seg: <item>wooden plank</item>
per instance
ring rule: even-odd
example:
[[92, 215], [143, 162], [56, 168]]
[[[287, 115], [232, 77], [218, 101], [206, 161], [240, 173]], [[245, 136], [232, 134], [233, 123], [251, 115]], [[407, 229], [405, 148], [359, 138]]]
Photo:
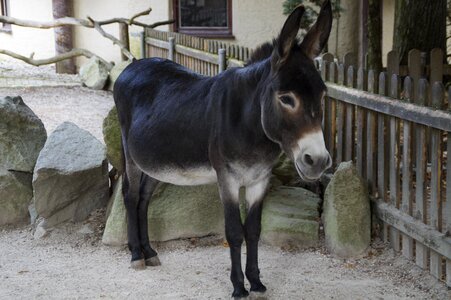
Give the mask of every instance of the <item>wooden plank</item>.
[[380, 200], [374, 200], [377, 215], [381, 220], [405, 234], [410, 236], [424, 245], [425, 245], [439, 254], [451, 259], [451, 237], [445, 234], [440, 232], [416, 219], [402, 212], [391, 205]]
[[226, 50], [224, 48], [220, 48], [222, 49], [219, 49], [218, 54], [219, 54], [218, 59], [219, 73], [220, 73], [226, 70], [227, 65], [226, 64]]
[[443, 72], [444, 74], [443, 65], [444, 57], [443, 50], [439, 48], [435, 48], [431, 50], [430, 55], [430, 83], [432, 84], [436, 82], [442, 82], [443, 80]]
[[[356, 164], [357, 170], [360, 176], [364, 177], [364, 173], [366, 175], [364, 168], [365, 168], [364, 162], [366, 161], [365, 143], [366, 133], [365, 110], [359, 107], [356, 107], [356, 147], [355, 151], [356, 155]], [[357, 89], [362, 90], [366, 90], [367, 84], [367, 76], [366, 72], [363, 68], [359, 68], [357, 75]]]
[[[442, 139], [441, 132], [437, 130], [431, 130], [431, 143], [430, 147], [431, 159], [431, 185], [430, 218], [430, 225], [439, 231], [442, 229], [442, 213], [441, 190], [441, 174], [442, 166], [441, 168], [442, 156]], [[444, 97], [444, 88], [442, 82], [435, 82], [432, 87], [432, 92], [431, 103], [434, 108], [440, 108]], [[441, 279], [442, 271], [442, 267], [441, 256], [431, 250], [430, 257], [430, 273], [435, 277]]]
[[328, 91], [328, 95], [343, 102], [355, 105], [381, 113], [417, 123], [445, 131], [451, 131], [451, 112], [442, 110], [438, 110], [428, 107], [421, 106], [414, 104], [408, 103], [390, 98], [372, 94], [363, 91], [359, 91], [328, 82], [326, 84]]
[[[412, 177], [412, 159], [411, 155], [412, 145], [411, 130], [412, 124], [408, 121], [404, 121], [403, 126], [403, 139], [402, 170], [402, 186], [401, 211], [409, 215], [412, 215], [412, 195], [411, 191], [413, 190]], [[413, 239], [403, 234], [402, 237], [402, 252], [405, 257], [410, 260], [413, 259]], [[410, 77], [406, 77], [404, 81], [404, 97], [407, 102], [412, 102], [413, 98], [413, 84]]]
[[[329, 151], [333, 164], [335, 163], [336, 151], [336, 102], [333, 98], [326, 97], [326, 113], [327, 111], [326, 117], [328, 123], [329, 133], [326, 137], [328, 141]], [[328, 81], [335, 83], [337, 81], [338, 71], [338, 66], [335, 62], [331, 62], [330, 64]], [[332, 164], [332, 168], [334, 167]]]
[[350, 66], [353, 66], [355, 69], [357, 66], [357, 57], [355, 53], [346, 53], [343, 57], [343, 64], [346, 71]]
[[414, 94], [414, 98], [415, 100], [418, 96], [417, 94], [418, 90], [418, 83], [421, 77], [422, 73], [421, 56], [421, 52], [417, 49], [413, 49], [408, 52], [408, 67], [409, 77], [411, 77], [413, 82]]
[[[218, 55], [204, 52], [200, 50], [195, 49], [180, 45], [177, 44], [175, 47], [176, 52], [177, 52], [185, 56], [193, 57], [198, 59], [201, 60], [216, 64], [218, 63]], [[184, 64], [185, 66], [186, 62], [185, 60]]]
[[393, 50], [387, 53], [387, 78], [392, 78], [392, 75], [395, 74], [399, 75], [399, 64], [400, 66], [399, 60], [399, 56], [397, 52], [398, 51]]
[[[344, 146], [344, 131], [345, 109], [343, 101], [337, 101], [337, 146], [336, 163], [337, 167], [343, 160]], [[338, 84], [342, 86], [345, 82], [344, 67], [341, 63], [338, 67]], [[330, 96], [330, 93], [327, 94]], [[333, 96], [330, 97], [334, 98]]]
[[[444, 213], [444, 217], [445, 221], [444, 224], [445, 228], [445, 232], [451, 237], [451, 132], [447, 132], [447, 158], [446, 181], [446, 199]], [[446, 259], [446, 283], [448, 287], [451, 287], [451, 259]], [[451, 110], [451, 87], [449, 87], [448, 92], [448, 109]]]
[[[345, 161], [349, 161], [353, 160], [354, 136], [354, 111], [355, 105], [345, 105], [346, 109], [345, 134], [345, 146], [344, 157]], [[355, 75], [354, 67], [349, 65], [347, 72], [347, 85], [350, 89], [354, 87]]]
[[169, 42], [164, 41], [154, 38], [150, 37], [146, 37], [146, 39], [145, 39], [147, 44], [153, 46], [160, 48], [167, 49], [169, 48]]
[[[393, 207], [399, 207], [399, 199], [400, 201], [399, 192], [399, 161], [398, 157], [399, 153], [399, 131], [398, 120], [394, 117], [390, 117], [389, 122], [390, 126], [389, 141], [389, 147], [390, 151], [389, 158], [389, 184], [390, 202]], [[398, 75], [393, 74], [391, 79], [390, 90], [390, 96], [395, 99], [398, 99], [399, 95], [399, 84]], [[390, 240], [392, 248], [396, 251], [400, 251], [400, 237], [399, 232], [396, 228], [391, 228]]]
[[168, 43], [168, 59], [174, 61], [175, 57], [175, 39], [174, 37], [170, 37]]
[[[385, 134], [385, 116], [379, 113], [377, 120], [377, 173], [378, 175], [377, 180], [378, 194], [380, 199], [386, 200], [386, 177], [385, 154], [385, 141], [386, 143]], [[382, 71], [379, 76], [379, 87], [378, 89], [379, 95], [386, 95], [386, 74]]]
[[[367, 113], [366, 151], [366, 176], [368, 183], [368, 188], [371, 196], [376, 190], [376, 153], [375, 149], [377, 136], [376, 135], [376, 116], [374, 112], [368, 110]], [[370, 70], [368, 74], [368, 92], [372, 93], [376, 93], [377, 89], [376, 75], [374, 71]]]
[[[417, 125], [414, 129], [415, 131], [415, 144], [416, 151], [415, 164], [416, 168], [415, 173], [416, 180], [415, 199], [415, 210], [414, 215], [420, 222], [425, 223], [426, 221], [426, 215], [427, 202], [425, 181], [426, 179], [426, 165], [427, 161], [426, 146], [426, 132], [425, 127], [421, 125]], [[426, 247], [417, 240], [415, 248], [416, 253], [415, 258], [416, 264], [426, 270], [428, 262], [428, 251]], [[420, 105], [426, 104], [428, 92], [428, 83], [424, 78], [418, 81], [418, 95], [415, 99], [415, 102]]]

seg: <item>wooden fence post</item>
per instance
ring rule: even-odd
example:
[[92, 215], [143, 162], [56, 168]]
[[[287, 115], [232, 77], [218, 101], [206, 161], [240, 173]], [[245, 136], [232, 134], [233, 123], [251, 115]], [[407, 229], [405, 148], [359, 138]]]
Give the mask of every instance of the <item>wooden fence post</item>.
[[144, 29], [141, 33], [140, 31], [140, 42], [141, 58], [143, 59], [147, 57], [146, 48], [146, 43], [145, 39], [146, 35], [145, 36], [145, 31]]
[[[119, 30], [120, 40], [121, 42], [127, 50], [130, 50], [129, 37], [129, 28], [128, 24], [119, 23]], [[124, 54], [123, 54], [121, 50], [121, 56], [123, 61], [129, 60], [128, 59], [128, 57]]]
[[169, 37], [168, 42], [169, 42], [168, 55], [168, 59], [172, 61], [175, 61], [175, 38], [173, 37]]
[[225, 71], [226, 67], [226, 50], [222, 48], [218, 50], [218, 53], [219, 57], [218, 57], [219, 73]]

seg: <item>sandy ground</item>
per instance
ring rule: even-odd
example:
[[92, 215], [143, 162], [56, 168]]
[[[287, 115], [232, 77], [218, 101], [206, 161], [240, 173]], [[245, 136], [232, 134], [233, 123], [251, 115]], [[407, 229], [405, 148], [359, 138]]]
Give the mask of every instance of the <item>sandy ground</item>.
[[[37, 240], [33, 238], [31, 226], [0, 229], [0, 299], [224, 299], [231, 298], [231, 285], [229, 278], [230, 266], [228, 250], [220, 240], [214, 238], [186, 240], [155, 245], [163, 266], [148, 268], [143, 271], [135, 271], [129, 268], [129, 255], [126, 248], [112, 248], [100, 244], [104, 221], [104, 209], [94, 213], [89, 220], [79, 224], [65, 224], [51, 231], [47, 237]], [[290, 251], [262, 245], [260, 249], [260, 264], [262, 280], [268, 287], [267, 298], [272, 299], [451, 299], [451, 293], [446, 287], [380, 243], [375, 243], [368, 256], [354, 260], [342, 260], [331, 257], [324, 248]], [[101, 129], [102, 120], [114, 103], [110, 92], [94, 91], [79, 87], [65, 88], [48, 88], [0, 89], [0, 96], [21, 95], [25, 101], [43, 121], [49, 133], [64, 121], [72, 121], [102, 140]], [[44, 76], [53, 69], [32, 69], [20, 65], [12, 73], [20, 75], [22, 71], [31, 76]], [[0, 72], [4, 65], [0, 61]]]

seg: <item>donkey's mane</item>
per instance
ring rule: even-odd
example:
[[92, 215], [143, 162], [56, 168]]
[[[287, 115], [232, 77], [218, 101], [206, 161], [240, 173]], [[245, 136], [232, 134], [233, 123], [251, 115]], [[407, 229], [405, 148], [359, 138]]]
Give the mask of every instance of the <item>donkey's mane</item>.
[[271, 42], [267, 42], [260, 45], [254, 50], [250, 58], [247, 60], [246, 65], [250, 65], [257, 62], [264, 60], [269, 57], [270, 57], [272, 53], [275, 46], [276, 41], [274, 40]]

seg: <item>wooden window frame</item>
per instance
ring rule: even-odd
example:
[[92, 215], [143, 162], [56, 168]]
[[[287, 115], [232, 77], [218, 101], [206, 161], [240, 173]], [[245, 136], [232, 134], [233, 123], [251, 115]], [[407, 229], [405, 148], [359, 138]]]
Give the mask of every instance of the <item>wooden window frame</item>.
[[173, 31], [185, 34], [199, 36], [199, 37], [218, 38], [233, 38], [232, 27], [232, 0], [227, 0], [227, 27], [200, 27], [194, 28], [180, 27], [179, 4], [180, 0], [173, 0], [173, 15], [175, 21], [173, 25]]
[[[9, 4], [9, 0], [0, 0], [1, 15], [5, 16], [9, 16], [10, 14], [9, 9], [10, 5]], [[0, 23], [0, 32], [5, 32], [10, 33], [12, 32], [11, 28], [11, 24]]]

